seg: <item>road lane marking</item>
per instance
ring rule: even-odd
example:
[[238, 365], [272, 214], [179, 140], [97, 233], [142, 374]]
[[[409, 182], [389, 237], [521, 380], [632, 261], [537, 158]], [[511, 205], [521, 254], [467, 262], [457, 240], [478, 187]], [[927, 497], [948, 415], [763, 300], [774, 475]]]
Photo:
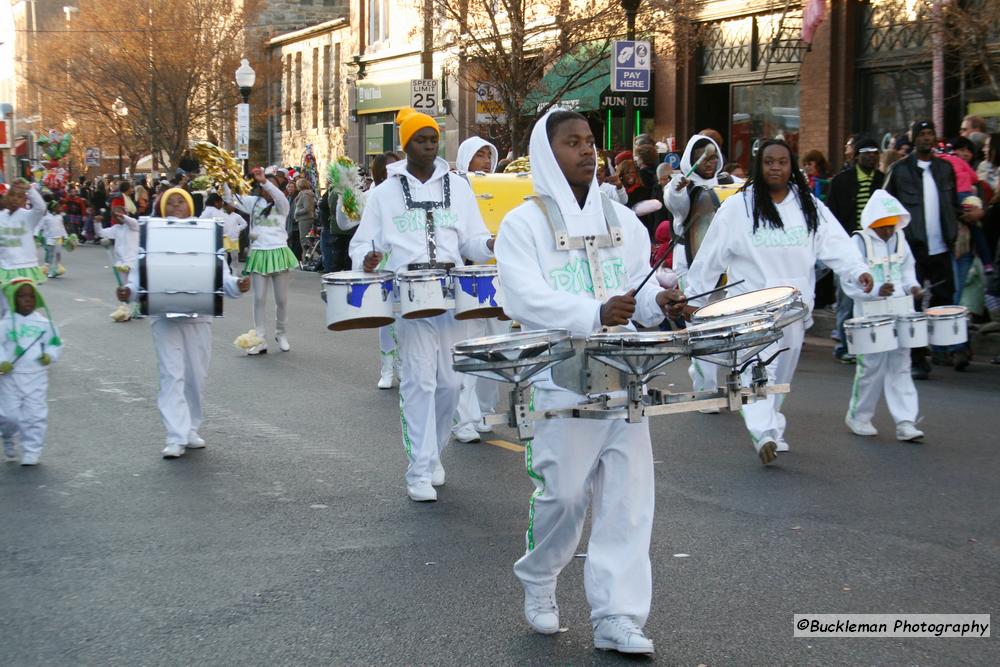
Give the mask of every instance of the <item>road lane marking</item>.
[[487, 440], [486, 443], [495, 446], [515, 452], [524, 452], [526, 447], [512, 443], [502, 440]]

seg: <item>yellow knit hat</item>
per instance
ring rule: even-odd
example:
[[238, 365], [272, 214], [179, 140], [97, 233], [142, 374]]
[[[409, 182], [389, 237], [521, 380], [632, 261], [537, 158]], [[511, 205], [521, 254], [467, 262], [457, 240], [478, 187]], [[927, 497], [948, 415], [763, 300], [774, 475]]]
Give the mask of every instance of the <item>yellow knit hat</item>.
[[395, 119], [395, 123], [397, 126], [402, 124], [406, 117], [415, 112], [415, 110], [411, 107], [404, 107], [397, 112]]
[[175, 194], [181, 195], [186, 201], [190, 208], [191, 213], [189, 215], [194, 217], [195, 208], [193, 200], [190, 194], [184, 189], [175, 187], [164, 191], [160, 198], [159, 203], [160, 212], [161, 216], [166, 216], [166, 205], [169, 197]]
[[889, 216], [877, 220], [870, 225], [871, 229], [898, 225], [902, 220], [902, 216], [895, 215], [897, 216]]
[[436, 121], [429, 115], [409, 109], [409, 113], [404, 114], [405, 109], [397, 115], [397, 118], [403, 116], [399, 126], [400, 140], [402, 147], [405, 149], [409, 141], [416, 132], [424, 128], [433, 128], [437, 133], [440, 138], [440, 129]]

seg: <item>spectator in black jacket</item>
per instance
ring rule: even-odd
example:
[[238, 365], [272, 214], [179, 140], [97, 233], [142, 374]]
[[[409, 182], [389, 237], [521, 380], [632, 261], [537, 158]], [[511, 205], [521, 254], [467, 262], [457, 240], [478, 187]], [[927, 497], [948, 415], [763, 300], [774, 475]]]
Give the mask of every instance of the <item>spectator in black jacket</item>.
[[[857, 136], [847, 143], [851, 148], [852, 162], [832, 179], [828, 193], [826, 204], [849, 235], [860, 228], [860, 216], [873, 191], [882, 187], [885, 175], [877, 168], [879, 161], [879, 146], [873, 138]], [[854, 356], [848, 354], [844, 329], [844, 322], [852, 316], [853, 302], [837, 284], [837, 344], [834, 350], [835, 357], [844, 363], [853, 363]]]
[[[885, 189], [900, 201], [911, 215], [911, 222], [905, 229], [905, 235], [916, 261], [916, 276], [922, 284], [931, 283], [930, 306], [950, 304], [955, 290], [952, 252], [957, 233], [958, 221], [962, 213], [957, 200], [955, 176], [953, 169], [948, 162], [935, 156], [933, 150], [938, 141], [932, 121], [915, 121], [911, 130], [914, 150], [904, 158], [893, 164], [886, 177]], [[914, 348], [912, 352], [912, 371], [915, 379], [926, 379], [930, 371], [926, 348]], [[954, 352], [954, 362], [957, 368], [964, 369], [968, 364], [969, 353], [963, 348]]]

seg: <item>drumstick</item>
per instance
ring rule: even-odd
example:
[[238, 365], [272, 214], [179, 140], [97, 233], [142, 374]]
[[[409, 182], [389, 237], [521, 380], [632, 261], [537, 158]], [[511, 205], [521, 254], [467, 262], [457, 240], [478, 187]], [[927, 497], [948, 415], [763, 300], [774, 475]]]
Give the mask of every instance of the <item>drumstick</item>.
[[116, 263], [114, 254], [113, 250], [110, 246], [108, 249], [109, 258], [111, 262], [111, 269], [115, 277], [118, 287], [122, 287], [124, 286], [119, 272], [116, 267]]
[[[27, 351], [44, 336], [44, 332], [38, 336], [31, 344], [22, 350], [20, 354], [17, 355], [11, 363], [12, 365], [16, 364], [19, 359], [24, 356]], [[44, 349], [43, 352], [44, 355]]]
[[675, 236], [668, 245], [666, 251], [662, 254], [660, 258], [653, 266], [651, 270], [644, 279], [643, 279], [635, 290], [636, 295], [662, 265], [665, 260], [671, 253], [679, 237]]
[[[744, 282], [742, 278], [741, 280], [698, 294], [688, 297], [684, 297], [681, 301], [688, 301], [710, 295], [722, 291], [740, 284]], [[680, 301], [671, 301], [674, 303], [679, 303]]]
[[714, 156], [716, 153], [716, 147], [712, 144], [708, 144], [705, 148], [702, 154], [698, 159], [684, 175], [685, 179], [689, 178], [698, 166], [705, 158]]

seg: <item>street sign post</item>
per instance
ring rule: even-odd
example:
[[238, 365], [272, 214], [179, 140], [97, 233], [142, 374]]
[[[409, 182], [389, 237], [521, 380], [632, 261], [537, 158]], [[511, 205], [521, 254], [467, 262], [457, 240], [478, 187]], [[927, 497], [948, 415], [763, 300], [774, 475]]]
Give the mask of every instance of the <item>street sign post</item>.
[[250, 119], [249, 108], [249, 104], [245, 103], [239, 103], [237, 107], [236, 138], [236, 158], [242, 160], [248, 159], [249, 153]]
[[87, 147], [85, 150], [85, 166], [90, 167], [99, 167], [101, 163], [101, 153], [99, 147]]
[[503, 105], [499, 99], [499, 95], [497, 89], [491, 84], [487, 82], [478, 82], [476, 89], [476, 123], [481, 124], [502, 124], [506, 122], [506, 116]]
[[410, 84], [411, 88], [410, 105], [414, 110], [432, 115], [436, 115], [438, 104], [437, 81], [434, 79], [411, 79]]
[[616, 92], [649, 92], [651, 84], [651, 44], [647, 41], [622, 40], [613, 42], [611, 78], [611, 91]]

